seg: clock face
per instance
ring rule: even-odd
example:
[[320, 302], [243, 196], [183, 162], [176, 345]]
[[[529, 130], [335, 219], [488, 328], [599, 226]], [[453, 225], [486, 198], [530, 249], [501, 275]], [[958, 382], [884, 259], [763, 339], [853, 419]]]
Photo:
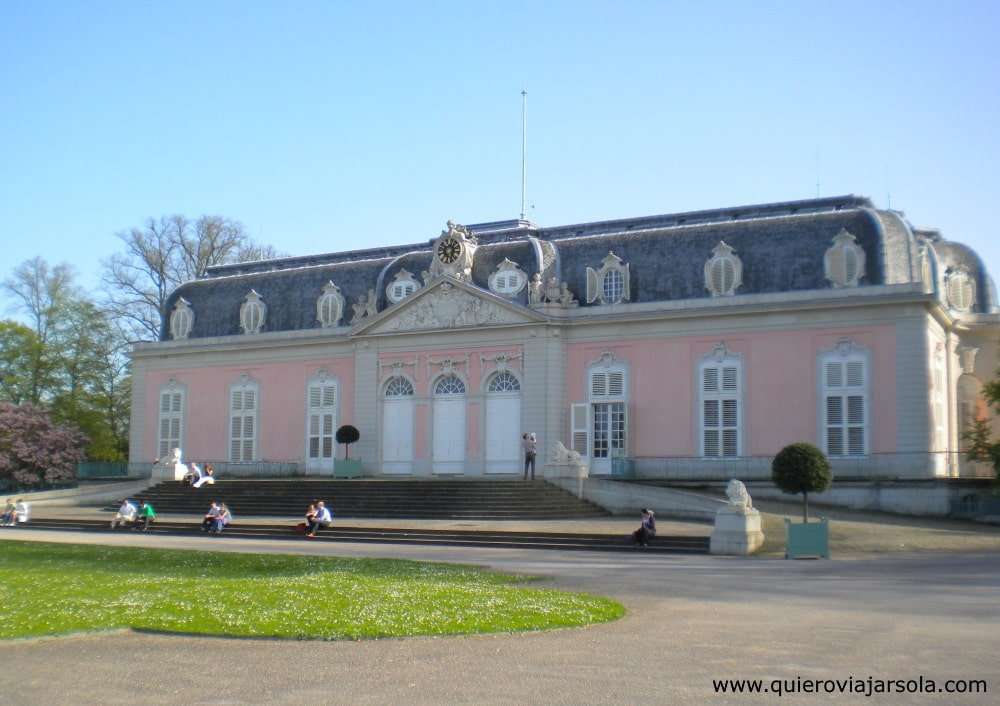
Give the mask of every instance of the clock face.
[[437, 251], [438, 257], [443, 264], [452, 264], [457, 261], [461, 253], [462, 246], [455, 238], [446, 238], [440, 242]]

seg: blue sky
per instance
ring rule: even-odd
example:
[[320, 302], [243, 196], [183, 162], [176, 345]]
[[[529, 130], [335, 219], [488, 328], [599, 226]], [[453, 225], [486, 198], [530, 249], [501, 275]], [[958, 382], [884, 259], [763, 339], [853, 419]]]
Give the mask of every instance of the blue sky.
[[946, 236], [976, 246], [996, 275], [1000, 269], [1000, 242], [993, 234], [1000, 159], [998, 6], [994, 3], [474, 3], [54, 3], [9, 1], [0, 7], [0, 276], [33, 255], [75, 264], [85, 284], [95, 284], [100, 261], [118, 249], [114, 233], [164, 213], [219, 214], [243, 221], [253, 236], [293, 255], [424, 240], [435, 236], [448, 218], [467, 223], [517, 217], [520, 203], [520, 90], [528, 89], [528, 218], [549, 225], [800, 198], [822, 195], [858, 193], [903, 210], [916, 225], [942, 228]]

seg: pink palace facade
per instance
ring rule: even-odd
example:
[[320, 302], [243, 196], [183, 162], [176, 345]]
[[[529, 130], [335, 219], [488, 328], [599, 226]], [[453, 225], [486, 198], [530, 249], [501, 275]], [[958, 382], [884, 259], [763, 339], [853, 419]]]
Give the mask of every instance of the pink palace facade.
[[592, 475], [611, 474], [616, 457], [629, 458], [638, 474], [680, 478], [768, 477], [770, 458], [787, 443], [810, 440], [828, 453], [838, 474], [863, 478], [968, 476], [978, 471], [960, 457], [961, 430], [985, 410], [979, 390], [996, 368], [1000, 318], [994, 286], [977, 254], [931, 230], [915, 228], [897, 211], [878, 210], [867, 198], [848, 196], [543, 228], [522, 220], [447, 227], [439, 237], [410, 245], [213, 267], [203, 278], [183, 284], [169, 298], [161, 341], [135, 346], [130, 460], [148, 464], [177, 445], [190, 460], [211, 460], [226, 474], [330, 474], [343, 451], [332, 438], [339, 425], [352, 424], [362, 433], [350, 456], [362, 459], [364, 476], [519, 477], [521, 433], [533, 431], [545, 456], [558, 441], [588, 457]]

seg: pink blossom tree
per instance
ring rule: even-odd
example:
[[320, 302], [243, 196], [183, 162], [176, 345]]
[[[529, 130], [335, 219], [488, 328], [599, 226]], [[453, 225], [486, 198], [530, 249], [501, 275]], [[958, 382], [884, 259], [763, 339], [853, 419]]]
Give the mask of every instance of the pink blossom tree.
[[29, 487], [67, 482], [75, 478], [76, 464], [84, 459], [84, 447], [87, 438], [72, 426], [55, 424], [44, 409], [31, 404], [16, 405], [0, 401], [0, 480], [16, 487]]

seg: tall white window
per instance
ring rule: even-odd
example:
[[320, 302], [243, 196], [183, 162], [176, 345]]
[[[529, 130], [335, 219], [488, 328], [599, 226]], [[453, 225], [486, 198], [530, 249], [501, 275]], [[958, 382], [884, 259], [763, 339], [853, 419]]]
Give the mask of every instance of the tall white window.
[[184, 406], [184, 391], [175, 382], [160, 390], [159, 418], [158, 459], [171, 453], [172, 449], [182, 447], [183, 416]]
[[[589, 455], [594, 473], [606, 473], [611, 471], [611, 458], [626, 456], [627, 452], [627, 408], [628, 398], [626, 370], [624, 365], [614, 362], [613, 354], [605, 353], [600, 361], [591, 368], [588, 375], [589, 417]], [[576, 423], [579, 419], [580, 413], [574, 409], [574, 445], [576, 445]]]
[[825, 354], [820, 358], [822, 434], [825, 450], [828, 456], [834, 457], [867, 455], [868, 451], [868, 369], [867, 356], [848, 342], [842, 342], [836, 351]]
[[719, 349], [701, 364], [699, 371], [699, 381], [701, 400], [701, 456], [712, 458], [741, 456], [742, 450], [742, 396], [741, 363], [737, 356], [728, 354], [723, 347]]
[[939, 343], [935, 349], [931, 379], [931, 390], [932, 410], [934, 418], [935, 442], [935, 450], [944, 451], [948, 449], [947, 399], [946, 366], [943, 345]]
[[309, 384], [307, 394], [307, 460], [312, 466], [321, 461], [329, 461], [334, 458], [337, 403], [337, 383], [330, 379], [318, 379]]
[[245, 378], [230, 388], [230, 449], [229, 460], [234, 463], [256, 461], [257, 424], [259, 404], [257, 384]]

